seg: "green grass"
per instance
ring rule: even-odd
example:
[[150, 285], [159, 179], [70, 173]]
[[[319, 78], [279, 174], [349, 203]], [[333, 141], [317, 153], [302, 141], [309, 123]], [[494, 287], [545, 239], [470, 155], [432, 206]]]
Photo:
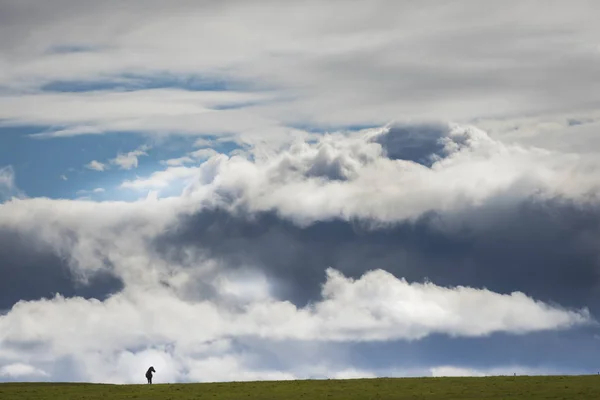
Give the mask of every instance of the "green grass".
[[344, 380], [313, 380], [269, 382], [246, 382], [191, 384], [117, 385], [54, 383], [10, 383], [0, 384], [0, 400], [84, 400], [117, 400], [128, 399], [151, 400], [189, 400], [193, 399], [230, 400], [250, 399], [277, 400], [323, 400], [418, 399], [441, 399], [445, 400], [468, 399], [529, 399], [566, 399], [573, 400], [600, 399], [600, 376], [539, 376], [531, 377], [514, 377], [458, 378], [393, 378]]

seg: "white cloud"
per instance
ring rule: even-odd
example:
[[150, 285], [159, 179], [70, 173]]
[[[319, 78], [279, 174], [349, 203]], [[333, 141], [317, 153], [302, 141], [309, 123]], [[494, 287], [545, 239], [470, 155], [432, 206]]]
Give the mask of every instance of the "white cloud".
[[[196, 148], [230, 140], [251, 148], [224, 155], [205, 147], [166, 161], [164, 170], [123, 182], [121, 188], [150, 191], [145, 199], [130, 203], [34, 199], [9, 201], [0, 205], [0, 227], [30, 238], [31, 247], [46, 245], [82, 280], [107, 269], [123, 280], [126, 289], [104, 301], [64, 297], [20, 303], [0, 317], [0, 341], [38, 343], [47, 346], [27, 360], [36, 350], [3, 346], [0, 352], [5, 377], [54, 371], [41, 366], [70, 356], [82, 380], [137, 383], [150, 362], [158, 369], [157, 380], [289, 379], [306, 375], [369, 376], [374, 372], [336, 365], [299, 366], [283, 372], [256, 362], [252, 353], [238, 350], [232, 339], [323, 341], [413, 340], [436, 333], [474, 337], [497, 332], [519, 333], [566, 328], [589, 322], [585, 311], [565, 310], [535, 300], [523, 293], [499, 294], [484, 289], [409, 283], [377, 269], [353, 280], [329, 269], [322, 300], [302, 308], [277, 300], [271, 293], [273, 283], [263, 275], [233, 278], [219, 261], [183, 248], [180, 263], [169, 263], [151, 253], [151, 242], [167, 229], [177, 229], [176, 221], [208, 207], [247, 213], [270, 211], [299, 225], [333, 218], [366, 220], [384, 224], [414, 219], [429, 211], [441, 212], [445, 224], [452, 224], [456, 215], [486, 204], [513, 205], [525, 199], [563, 198], [582, 204], [595, 201], [600, 186], [597, 139], [597, 112], [599, 73], [597, 2], [548, 6], [541, 2], [490, 5], [475, 1], [455, 1], [452, 6], [430, 3], [408, 6], [397, 1], [321, 2], [176, 2], [134, 1], [123, 7], [112, 0], [100, 2], [66, 0], [58, 4], [25, 0], [0, 4], [0, 119], [3, 126], [46, 125], [38, 139], [110, 132], [197, 135]], [[351, 134], [336, 133], [319, 137], [296, 126], [378, 125], [402, 119], [478, 121], [493, 134], [456, 125], [433, 143], [443, 154], [430, 167], [405, 159], [393, 159], [379, 140], [388, 129], [368, 130]], [[94, 160], [86, 167], [101, 172], [113, 165], [132, 170], [148, 148], [144, 147], [102, 162]], [[8, 198], [16, 192], [13, 169], [0, 168], [0, 199]], [[444, 365], [423, 372], [431, 375], [487, 374], [491, 371]], [[60, 92], [71, 80], [81, 85], [107, 84], [104, 90]], [[157, 194], [183, 187], [181, 195], [164, 199]], [[221, 83], [237, 86], [237, 90], [213, 90]], [[329, 349], [315, 345], [315, 354], [324, 355]], [[102, 193], [102, 187], [80, 193]]]
[[11, 166], [7, 166], [0, 169], [0, 188], [3, 192], [7, 192], [13, 189], [14, 185], [14, 171]]
[[190, 360], [188, 364], [190, 371], [188, 375], [189, 379], [193, 381], [213, 382], [220, 381], [245, 381], [268, 380], [290, 380], [297, 379], [296, 375], [292, 373], [274, 370], [253, 370], [244, 366], [244, 357], [229, 355], [224, 356], [211, 356], [204, 359], [194, 360]]
[[216, 155], [220, 154], [215, 150], [211, 148], [201, 148], [203, 149], [196, 150], [192, 152], [187, 153], [187, 155], [182, 157], [171, 159], [165, 160], [161, 163], [171, 166], [180, 166], [204, 160]]
[[[203, 207], [219, 206], [226, 210], [275, 211], [281, 216], [302, 224], [332, 218], [362, 218], [387, 223], [416, 218], [428, 211], [437, 211], [445, 215], [450, 223], [454, 212], [465, 212], [486, 202], [517, 203], [525, 198], [551, 198], [558, 196], [582, 203], [591, 202], [599, 187], [597, 157], [502, 144], [476, 129], [452, 126], [441, 139], [449, 153], [429, 168], [411, 161], [386, 158], [384, 147], [376, 141], [389, 129], [370, 130], [348, 135], [337, 134], [327, 135], [313, 144], [301, 141], [279, 151], [262, 152], [260, 147], [252, 149], [251, 158], [218, 154], [196, 166], [176, 166], [121, 184], [122, 188], [167, 190], [175, 183], [185, 187], [181, 196], [170, 199], [168, 203], [97, 203], [91, 202], [73, 203], [83, 210], [137, 209], [156, 208], [156, 214], [164, 211], [163, 204], [177, 204], [166, 214], [195, 212]], [[49, 203], [36, 200], [28, 203], [10, 202], [3, 206], [12, 209], [6, 215], [26, 215], [28, 207], [57, 209]], [[481, 215], [482, 224], [487, 216]], [[88, 211], [97, 216], [98, 211]], [[67, 219], [74, 213], [70, 210]]]
[[0, 201], [7, 200], [15, 197], [18, 198], [24, 197], [24, 195], [20, 189], [16, 186], [15, 179], [15, 173], [13, 167], [9, 165], [10, 166], [0, 167]]
[[211, 148], [201, 148], [203, 149], [196, 150], [188, 154], [191, 156], [195, 158], [196, 159], [207, 159], [213, 156], [220, 154], [215, 150]]
[[90, 169], [98, 171], [103, 171], [107, 168], [105, 164], [96, 160], [94, 160], [92, 161], [85, 166], [89, 169]]
[[3, 376], [13, 378], [33, 377], [48, 376], [46, 372], [35, 367], [31, 365], [22, 363], [15, 363], [0, 367], [0, 376]]
[[166, 170], [154, 172], [152, 175], [147, 178], [138, 178], [135, 180], [128, 180], [123, 182], [119, 187], [131, 189], [140, 189], [159, 188], [157, 189], [165, 188], [175, 181], [180, 180], [188, 180], [196, 176], [200, 170], [198, 167], [169, 166]]
[[[94, 188], [96, 189], [88, 190], [80, 190], [75, 193], [79, 195], [91, 194], [95, 194], [104, 193], [106, 189], [102, 188]], [[88, 199], [90, 198], [85, 198]]]
[[196, 139], [194, 143], [194, 147], [209, 147], [211, 146], [213, 142], [210, 140], [203, 138], [198, 138], [200, 139]]
[[195, 161], [192, 158], [185, 156], [181, 157], [172, 159], [164, 160], [161, 163], [171, 166], [181, 166], [185, 164], [192, 163]]
[[[279, 121], [240, 108], [218, 109], [219, 106], [266, 98], [274, 95], [261, 93], [246, 93], [209, 91], [205, 92], [170, 89], [152, 89], [135, 91], [115, 92], [108, 91], [73, 93], [40, 93], [17, 95], [4, 95], [0, 93], [0, 118], [3, 126], [34, 124], [65, 127], [33, 134], [37, 138], [66, 137], [87, 134], [99, 134], [106, 131], [121, 132], [150, 132], [158, 135], [179, 134], [215, 134], [237, 136], [241, 133], [248, 138], [268, 132], [269, 128], [275, 128], [277, 133], [281, 132]], [[34, 103], [39, 106], [31, 107]]]
[[[28, 340], [42, 336], [52, 340], [57, 351], [71, 352], [79, 348], [83, 351], [89, 346], [131, 346], [168, 337], [183, 345], [196, 340], [214, 340], [226, 335], [254, 335], [272, 339], [383, 340], [393, 338], [416, 339], [435, 332], [443, 332], [455, 335], [479, 336], [498, 331], [520, 332], [567, 327], [586, 322], [588, 315], [557, 309], [535, 301], [520, 293], [502, 295], [476, 288], [444, 288], [431, 284], [410, 284], [382, 271], [371, 271], [355, 282], [330, 269], [323, 290], [324, 299], [304, 310], [263, 296], [269, 291], [264, 287], [251, 291], [247, 277], [241, 286], [223, 276], [210, 284], [218, 285], [221, 295], [249, 303], [242, 315], [219, 307], [217, 302], [191, 303], [179, 298], [177, 294], [156, 286], [160, 280], [166, 280], [174, 288], [182, 288], [189, 279], [202, 279], [203, 274], [215, 269], [210, 263], [196, 264], [195, 271], [201, 275], [192, 275], [174, 265], [168, 265], [147, 253], [145, 242], [160, 232], [190, 205], [179, 198], [135, 203], [102, 203], [40, 199], [13, 201], [1, 205], [0, 225], [31, 235], [32, 241], [39, 240], [50, 244], [63, 254], [67, 254], [73, 269], [84, 276], [87, 272], [105, 268], [96, 255], [104, 254], [111, 260], [117, 274], [124, 279], [127, 289], [104, 302], [74, 298], [18, 303], [1, 321], [5, 339]], [[63, 317], [86, 322], [75, 332], [71, 332]], [[35, 325], [21, 325], [20, 317], [37, 314]], [[146, 325], [145, 318], [160, 315], [163, 322], [159, 325]], [[76, 229], [78, 240], [72, 243], [62, 232]], [[195, 320], [205, 325], [200, 331], [189, 330]], [[46, 329], [55, 324], [51, 321], [63, 321], [54, 329]]]
[[[409, 284], [382, 271], [371, 271], [354, 281], [330, 270], [323, 291], [325, 299], [303, 309], [267, 298], [256, 298], [238, 311], [211, 301], [192, 302], [181, 299], [177, 293], [154, 286], [144, 288], [134, 285], [104, 301], [57, 297], [53, 299], [18, 303], [5, 315], [0, 317], [3, 339], [11, 343], [37, 341], [45, 344], [51, 352], [38, 355], [38, 363], [71, 355], [81, 364], [87, 378], [93, 381], [135, 382], [140, 371], [152, 364], [161, 373], [160, 380], [165, 381], [196, 379], [207, 380], [272, 378], [291, 379], [292, 375], [275, 371], [269, 372], [243, 371], [244, 357], [225, 345], [225, 353], [211, 355], [219, 341], [253, 336], [272, 341], [291, 339], [307, 341], [362, 341], [400, 339], [416, 339], [439, 331], [453, 335], [479, 336], [497, 332], [512, 332], [521, 333], [538, 330], [564, 328], [589, 322], [589, 316], [584, 313], [556, 309], [518, 293], [503, 295], [471, 288], [444, 288], [431, 284]], [[133, 353], [125, 349], [141, 345], [146, 349]], [[344, 371], [340, 375], [355, 376], [357, 372]], [[5, 352], [0, 355], [6, 357], [11, 352]], [[102, 364], [110, 367], [98, 368]]]
[[[161, 231], [180, 211], [181, 203], [173, 199], [161, 200], [160, 207], [156, 207], [153, 202], [142, 201], [129, 203], [119, 202], [106, 202], [55, 200], [43, 198], [35, 198], [28, 201], [9, 201], [3, 204], [0, 214], [0, 227], [7, 229], [14, 229], [31, 238], [31, 243], [40, 243], [48, 245], [67, 260], [75, 276], [85, 281], [94, 271], [104, 270], [106, 257], [112, 261], [117, 273], [127, 281], [142, 283], [146, 277], [151, 280], [156, 277], [139, 273], [151, 262], [145, 258], [144, 241]], [[67, 232], [76, 232], [77, 242], [74, 247]], [[129, 222], [122, 226], [123, 221]], [[104, 257], [97, 257], [101, 253]], [[143, 259], [143, 264], [138, 263]]]
[[108, 164], [117, 165], [120, 169], [129, 170], [135, 168], [137, 168], [139, 164], [138, 157], [148, 155], [147, 152], [151, 147], [147, 145], [143, 145], [138, 148], [132, 151], [124, 153], [119, 153], [115, 158], [111, 159], [106, 163], [104, 163], [94, 160], [87, 164], [86, 167], [93, 170], [100, 171], [104, 171], [109, 168]]
[[[310, 142], [300, 139], [287, 146], [273, 147], [256, 145], [245, 151], [227, 155], [218, 153], [212, 149], [200, 149], [164, 162], [168, 167], [146, 176], [122, 182], [120, 187], [139, 190], [144, 189], [175, 190], [175, 186], [184, 187], [183, 196], [188, 202], [234, 209], [239, 207], [255, 212], [276, 210], [279, 214], [302, 224], [333, 217], [371, 219], [384, 223], [416, 218], [428, 211], [461, 212], [489, 201], [501, 194], [504, 202], [517, 202], [526, 197], [545, 199], [557, 196], [581, 202], [591, 201], [600, 188], [597, 177], [600, 167], [595, 153], [580, 154], [515, 144], [506, 144], [493, 138], [475, 127], [451, 124], [436, 126], [433, 138], [415, 139], [400, 128], [391, 126], [352, 133], [327, 134]], [[410, 159], [388, 157], [386, 145], [382, 140], [390, 140], [390, 146], [398, 146], [394, 140], [425, 140], [419, 146], [431, 146], [430, 152], [442, 152], [431, 159], [432, 165], [428, 167]]]
[[[491, 138], [484, 132], [475, 128], [451, 125], [436, 145], [444, 146], [448, 155], [434, 163], [431, 168], [408, 160], [385, 158], [385, 149], [377, 140], [391, 128], [371, 130], [348, 135], [336, 134], [326, 135], [313, 144], [301, 141], [279, 151], [261, 153], [259, 146], [252, 151], [253, 159], [238, 155], [213, 157], [199, 167], [197, 180], [187, 189], [186, 194], [195, 200], [226, 207], [242, 206], [254, 211], [276, 210], [279, 214], [303, 223], [334, 217], [353, 218], [371, 218], [384, 223], [415, 218], [425, 212], [433, 210], [444, 212], [465, 210], [489, 200], [503, 192], [506, 201], [517, 201], [528, 196], [547, 198], [559, 196], [582, 201], [600, 188], [597, 176], [600, 166], [595, 155], [572, 154], [516, 145], [507, 145]], [[169, 176], [168, 170], [156, 174]]]
[[471, 369], [458, 367], [448, 366], [439, 366], [431, 369], [431, 375], [434, 377], [457, 377], [472, 376], [479, 377], [486, 376], [486, 373], [475, 369]]
[[118, 154], [115, 158], [110, 160], [111, 163], [117, 165], [122, 169], [128, 170], [133, 168], [137, 168], [138, 164], [138, 157], [147, 155], [146, 151], [150, 149], [150, 146], [144, 145], [135, 150], [125, 153]]
[[[116, 382], [139, 382], [139, 375], [152, 362], [159, 372], [157, 381], [171, 381], [275, 378], [280, 379], [323, 374], [342, 376], [380, 374], [374, 371], [335, 367], [302, 365], [282, 372], [256, 362], [256, 356], [239, 351], [231, 341], [258, 340], [268, 344], [290, 340], [310, 343], [415, 340], [438, 333], [454, 336], [478, 337], [500, 332], [523, 334], [542, 330], [565, 329], [593, 322], [586, 310], [569, 310], [541, 302], [521, 292], [502, 294], [480, 288], [411, 283], [380, 270], [372, 270], [353, 280], [329, 268], [321, 299], [301, 308], [277, 298], [272, 293], [274, 282], [255, 270], [247, 275], [232, 272], [220, 261], [182, 248], [179, 261], [167, 261], [153, 254], [150, 243], [168, 229], [177, 229], [176, 222], [203, 208], [218, 205], [230, 210], [258, 211], [275, 209], [281, 217], [303, 222], [334, 217], [376, 219], [383, 223], [417, 217], [424, 211], [439, 210], [451, 224], [453, 213], [489, 201], [518, 201], [542, 190], [581, 201], [597, 188], [596, 159], [532, 148], [504, 145], [476, 129], [452, 126], [437, 137], [434, 148], [443, 156], [429, 167], [407, 160], [386, 158], [395, 150], [382, 142], [382, 135], [403, 134], [386, 128], [355, 133], [327, 135], [313, 143], [300, 141], [280, 151], [250, 150], [253, 157], [216, 155], [194, 167], [169, 167], [145, 179], [122, 184], [126, 187], [163, 189], [180, 180], [189, 183], [181, 196], [160, 199], [156, 196], [130, 203], [38, 199], [14, 200], [0, 205], [0, 227], [27, 237], [32, 246], [45, 244], [62, 257], [81, 280], [107, 268], [124, 282], [124, 290], [104, 300], [59, 297], [15, 304], [0, 320], [1, 339], [8, 343], [37, 342], [44, 344], [44, 353], [36, 353], [34, 367], [53, 373], [41, 364], [70, 356], [84, 380]], [[17, 346], [0, 350], [0, 360], [18, 363], [28, 352]], [[476, 373], [471, 370], [440, 369], [424, 374]]]
[[497, 376], [501, 376], [524, 375], [528, 376], [537, 375], [544, 375], [561, 374], [561, 372], [554, 369], [544, 368], [528, 368], [517, 365], [496, 367], [492, 368], [477, 369], [454, 366], [442, 365], [430, 369], [432, 377], [474, 377]]
[[[209, 107], [218, 107], [237, 103], [270, 98], [272, 94], [251, 93], [222, 91], [192, 91], [177, 89], [148, 89], [144, 90], [120, 91], [96, 91], [77, 93], [69, 92], [47, 93], [42, 92], [23, 95], [0, 95], [0, 104], [6, 107], [0, 114], [4, 118], [14, 120], [15, 122], [33, 120], [44, 124], [62, 123], [81, 124], [105, 121], [130, 121], [141, 118], [147, 118], [157, 115], [183, 118], [187, 115], [214, 111]], [[73, 111], [68, 115], [56, 115], [56, 111], [70, 107]], [[34, 101], [49, 107], [39, 108], [28, 106], [29, 101]]]
[[[354, 341], [361, 340], [418, 339], [435, 332], [461, 336], [473, 336], [486, 335], [496, 331], [523, 332], [541, 329], [552, 329], [586, 322], [589, 318], [585, 311], [580, 315], [551, 309], [528, 298], [523, 294], [500, 295], [484, 290], [469, 288], [444, 288], [431, 284], [410, 284], [384, 271], [367, 272], [360, 280], [352, 281], [336, 271], [329, 269], [323, 291], [324, 300], [316, 303], [310, 310], [296, 310], [289, 305], [281, 304], [251, 308], [249, 314], [254, 316], [261, 322], [259, 330], [261, 336], [280, 338], [346, 340]], [[488, 307], [489, 314], [478, 308], [484, 304]], [[242, 326], [252, 326], [252, 320]], [[261, 320], [269, 314], [269, 321]], [[479, 316], [475, 322], [473, 315]]]
[[[423, 3], [416, 7], [390, 0], [362, 1], [352, 3], [309, 1], [291, 5], [268, 1], [253, 2], [252, 6], [236, 1], [217, 6], [206, 3], [163, 4], [134, 1], [127, 7], [114, 7], [113, 3], [65, 2], [60, 6], [16, 4], [4, 5], [1, 13], [10, 23], [2, 23], [1, 59], [3, 66], [0, 82], [10, 90], [0, 98], [0, 118], [19, 124], [67, 125], [48, 135], [92, 134], [108, 130], [123, 131], [176, 132], [262, 136], [266, 130], [278, 131], [276, 137], [287, 134], [285, 126], [318, 124], [330, 125], [383, 124], [399, 118], [422, 119], [438, 118], [464, 121], [484, 117], [508, 117], [581, 109], [598, 102], [596, 86], [600, 56], [597, 46], [600, 30], [592, 17], [599, 7], [593, 2], [554, 5], [552, 9], [540, 14], [544, 2], [510, 2], [510, 6], [489, 6], [468, 0], [453, 3], [452, 7], [435, 3]], [[40, 93], [38, 89], [49, 83], [72, 80], [86, 82], [115, 81], [117, 88], [89, 93]], [[268, 88], [271, 92], [215, 91], [211, 86], [222, 82], [251, 90]], [[207, 87], [204, 91], [165, 89], [142, 90], [157, 84]], [[55, 51], [66, 46], [81, 46], [83, 51]], [[31, 34], [34, 27], [45, 34]]]

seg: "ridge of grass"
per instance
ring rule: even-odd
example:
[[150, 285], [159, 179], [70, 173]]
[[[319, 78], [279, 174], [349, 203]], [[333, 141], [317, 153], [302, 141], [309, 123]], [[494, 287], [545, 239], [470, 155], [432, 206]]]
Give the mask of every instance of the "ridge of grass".
[[365, 379], [270, 381], [202, 383], [117, 385], [111, 384], [79, 383], [0, 383], [0, 400], [123, 400], [127, 399], [152, 400], [196, 400], [200, 399], [223, 400], [359, 400], [377, 399], [382, 400], [392, 399], [399, 400], [433, 399], [440, 400], [480, 399], [493, 400], [506, 399], [549, 400], [555, 399], [584, 400], [600, 400], [600, 376], [594, 375], [576, 376], [512, 376], [441, 378], [373, 378]]

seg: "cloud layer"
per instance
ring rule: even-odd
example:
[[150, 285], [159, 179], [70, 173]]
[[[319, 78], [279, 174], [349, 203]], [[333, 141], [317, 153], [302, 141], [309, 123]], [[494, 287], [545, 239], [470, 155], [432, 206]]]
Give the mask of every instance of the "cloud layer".
[[[162, 380], [189, 380], [201, 375], [203, 380], [214, 366], [203, 359], [213, 352], [221, 353], [221, 362], [242, 362], [230, 347], [232, 341], [242, 341], [247, 337], [270, 341], [363, 341], [399, 339], [418, 339], [435, 331], [464, 336], [477, 336], [499, 331], [522, 333], [538, 330], [567, 328], [590, 322], [589, 314], [560, 310], [534, 301], [520, 292], [502, 296], [485, 290], [463, 288], [449, 289], [430, 284], [407, 284], [380, 270], [370, 272], [357, 281], [348, 280], [336, 271], [328, 270], [328, 278], [323, 290], [324, 300], [301, 310], [288, 303], [275, 301], [260, 290], [248, 294], [247, 281], [242, 288], [239, 283], [220, 280], [219, 296], [230, 297], [228, 306], [220, 306], [213, 301], [191, 302], [179, 298], [177, 291], [161, 289], [147, 290], [127, 290], [104, 301], [56, 297], [49, 300], [17, 303], [0, 321], [3, 342], [8, 344], [1, 355], [10, 359], [20, 357], [19, 346], [35, 342], [47, 355], [35, 352], [35, 359], [29, 362], [41, 363], [70, 356], [85, 369], [83, 377], [94, 380], [105, 378], [106, 372], [95, 375], [90, 365], [105, 364], [113, 367], [111, 380], [137, 382], [136, 372], [143, 370], [145, 363], [153, 363], [164, 372]], [[16, 373], [9, 364], [6, 370]]]
[[39, 132], [46, 136], [146, 131], [156, 134], [179, 133], [234, 135], [250, 141], [277, 140], [297, 125], [329, 127], [356, 125], [382, 125], [392, 120], [437, 119], [466, 121], [484, 117], [505, 118], [594, 108], [599, 99], [595, 93], [600, 56], [596, 45], [600, 32], [593, 16], [598, 10], [597, 2], [582, 0], [567, 4], [554, 3], [549, 7], [542, 1], [511, 1], [501, 6], [487, 6], [471, 0], [461, 0], [445, 6], [428, 0], [417, 5], [387, 0], [354, 2], [351, 8], [344, 2], [308, 1], [291, 6], [268, 0], [253, 2], [227, 1], [217, 5], [212, 2], [182, 2], [166, 6], [160, 2], [132, 1], [126, 8], [112, 1], [102, 2], [63, 0], [52, 5], [31, 1], [6, 0], [0, 3], [2, 18], [1, 42], [0, 115], [4, 125], [51, 125], [55, 128]]
[[[186, 172], [187, 184], [180, 196], [149, 198], [131, 203], [34, 198], [8, 201], [0, 205], [0, 231], [5, 238], [1, 251], [7, 275], [23, 274], [4, 289], [0, 361], [5, 367], [21, 363], [57, 379], [68, 372], [68, 379], [135, 383], [149, 362], [161, 372], [161, 381], [244, 379], [287, 379], [316, 376], [369, 376], [384, 373], [374, 365], [348, 363], [348, 351], [332, 346], [377, 342], [418, 341], [439, 335], [470, 338], [596, 328], [600, 218], [597, 200], [597, 158], [502, 143], [473, 127], [438, 124], [414, 125], [393, 125], [368, 131], [328, 134], [315, 141], [299, 141], [275, 153], [256, 146], [236, 155], [202, 153], [203, 158], [184, 166], [166, 166], [163, 178], [176, 167]], [[413, 373], [439, 374], [487, 370], [465, 365], [426, 365], [394, 371], [401, 376]], [[296, 354], [285, 343], [314, 349], [294, 363], [281, 361]], [[330, 362], [313, 363], [307, 354], [329, 354]], [[53, 277], [36, 283], [34, 272]], [[282, 346], [278, 355], [268, 350]]]
[[[569, 2], [510, 1], [495, 5], [472, 0], [403, 2], [380, 0], [349, 2], [205, 1], [160, 2], [153, 0], [123, 2], [0, 0], [0, 255], [0, 380], [36, 379], [140, 382], [149, 363], [157, 367], [157, 381], [473, 374], [595, 371], [600, 292], [600, 164], [598, 155], [599, 3], [589, 0]], [[101, 201], [57, 195], [68, 188], [75, 196], [108, 199]], [[18, 188], [22, 184], [39, 189], [31, 197]]]

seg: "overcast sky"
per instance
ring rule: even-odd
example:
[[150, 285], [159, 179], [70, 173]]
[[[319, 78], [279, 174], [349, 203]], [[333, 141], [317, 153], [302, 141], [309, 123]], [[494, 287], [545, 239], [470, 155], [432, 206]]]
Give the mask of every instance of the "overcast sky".
[[273, 379], [464, 375], [597, 373], [600, 354], [600, 33], [598, 1], [318, 1], [232, 0], [178, 1], [0, 0], [0, 381], [81, 381], [144, 384], [144, 371], [153, 364], [156, 383]]

